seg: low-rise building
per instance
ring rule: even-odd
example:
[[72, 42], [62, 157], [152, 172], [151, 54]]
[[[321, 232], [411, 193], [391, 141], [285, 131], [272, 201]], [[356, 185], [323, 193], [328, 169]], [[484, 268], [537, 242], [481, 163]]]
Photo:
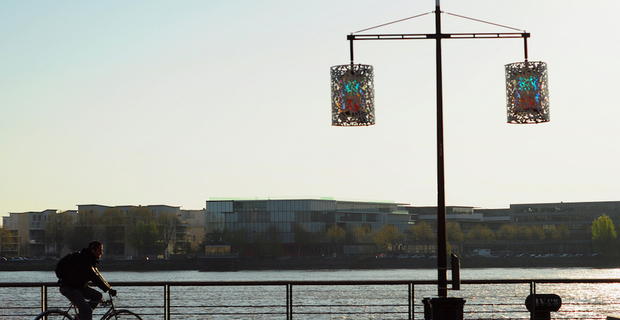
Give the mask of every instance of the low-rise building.
[[[205, 232], [214, 234], [226, 230], [245, 238], [245, 242], [249, 245], [250, 255], [252, 246], [259, 242], [262, 237], [268, 238], [271, 243], [275, 241], [281, 242], [286, 251], [285, 255], [324, 255], [329, 253], [359, 254], [363, 249], [358, 245], [345, 246], [343, 241], [329, 239], [328, 230], [335, 226], [342, 228], [346, 232], [352, 232], [357, 228], [366, 228], [373, 233], [387, 225], [394, 226], [399, 232], [404, 233], [409, 226], [410, 222], [409, 214], [400, 204], [388, 202], [375, 202], [345, 201], [330, 199], [313, 199], [279, 200], [268, 199], [266, 200], [209, 200], [206, 204], [206, 227]], [[304, 242], [303, 250], [299, 249], [300, 242]], [[331, 244], [332, 248], [328, 249]]]

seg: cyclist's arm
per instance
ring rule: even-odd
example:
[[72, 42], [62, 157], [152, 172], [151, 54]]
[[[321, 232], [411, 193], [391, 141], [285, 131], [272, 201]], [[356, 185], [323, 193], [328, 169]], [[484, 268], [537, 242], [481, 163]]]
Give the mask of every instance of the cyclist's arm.
[[89, 281], [90, 279], [93, 283], [95, 285], [105, 292], [109, 291], [112, 288], [109, 284], [103, 277], [99, 272], [97, 268], [93, 266], [89, 271], [90, 276], [89, 277]]

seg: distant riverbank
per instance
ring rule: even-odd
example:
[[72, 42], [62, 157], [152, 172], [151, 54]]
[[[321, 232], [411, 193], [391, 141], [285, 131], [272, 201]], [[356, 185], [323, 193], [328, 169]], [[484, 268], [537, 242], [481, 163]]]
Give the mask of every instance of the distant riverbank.
[[[437, 264], [436, 258], [393, 258], [387, 259], [365, 258], [318, 258], [260, 259], [187, 259], [165, 260], [102, 260], [99, 266], [101, 270], [120, 271], [192, 270], [219, 271], [238, 270], [313, 270], [336, 269], [421, 269], [436, 268]], [[461, 268], [550, 268], [581, 267], [620, 267], [620, 261], [611, 262], [599, 257], [561, 258], [557, 257], [537, 258], [533, 257], [505, 258], [466, 257], [461, 259]], [[56, 260], [26, 260], [28, 261], [0, 262], [0, 271], [53, 271], [57, 262]]]

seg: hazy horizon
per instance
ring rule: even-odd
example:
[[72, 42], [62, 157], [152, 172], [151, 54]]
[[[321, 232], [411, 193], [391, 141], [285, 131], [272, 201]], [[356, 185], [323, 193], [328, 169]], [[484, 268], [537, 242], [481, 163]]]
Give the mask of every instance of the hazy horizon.
[[[77, 204], [126, 205], [164, 204], [189, 209], [202, 209], [209, 198], [322, 198], [365, 201], [390, 201], [417, 206], [436, 206], [435, 77], [435, 41], [355, 41], [355, 63], [372, 64], [375, 71], [376, 126], [357, 128], [331, 127], [329, 67], [349, 63], [348, 33], [435, 10], [435, 1], [250, 1], [196, 1], [21, 2], [0, 0], [0, 169], [0, 217], [12, 212], [77, 209]], [[616, 201], [620, 187], [618, 163], [620, 153], [617, 97], [620, 46], [610, 33], [620, 28], [620, 2], [609, 0], [578, 1], [467, 1], [443, 0], [442, 11], [528, 31], [529, 60], [548, 63], [551, 122], [534, 125], [506, 124], [504, 64], [523, 61], [523, 39], [447, 39], [443, 41], [443, 77], [446, 205], [505, 209], [511, 204], [534, 203]], [[514, 30], [442, 14], [443, 33], [510, 32]], [[431, 14], [363, 33], [434, 33], [434, 18]]]

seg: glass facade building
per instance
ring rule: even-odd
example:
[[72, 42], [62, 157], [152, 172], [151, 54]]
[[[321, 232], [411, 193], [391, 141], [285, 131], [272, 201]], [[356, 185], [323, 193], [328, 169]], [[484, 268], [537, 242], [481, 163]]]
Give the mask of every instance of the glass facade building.
[[253, 243], [256, 237], [261, 234], [277, 232], [279, 240], [286, 244], [295, 244], [295, 236], [294, 227], [303, 226], [308, 232], [324, 236], [328, 229], [336, 225], [347, 231], [352, 231], [357, 227], [367, 226], [372, 231], [376, 231], [389, 224], [395, 227], [402, 233], [408, 228], [410, 220], [408, 212], [399, 204], [394, 203], [345, 201], [321, 199], [305, 199], [300, 200], [210, 200], [206, 202], [206, 233], [214, 233], [225, 229], [232, 232], [241, 231], [247, 234], [248, 243]]

